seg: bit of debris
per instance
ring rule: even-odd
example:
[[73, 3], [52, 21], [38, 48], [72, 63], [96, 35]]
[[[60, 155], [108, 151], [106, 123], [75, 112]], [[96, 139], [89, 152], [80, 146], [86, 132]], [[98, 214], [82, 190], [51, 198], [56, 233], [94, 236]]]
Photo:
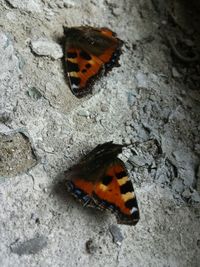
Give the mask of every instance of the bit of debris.
[[27, 91], [27, 95], [31, 98], [35, 100], [37, 100], [41, 98], [42, 96], [42, 95], [38, 89], [34, 87], [32, 87], [28, 90]]
[[117, 244], [119, 246], [121, 245], [124, 238], [121, 232], [121, 229], [116, 225], [111, 225], [109, 228], [109, 230], [113, 238], [113, 242]]
[[41, 250], [47, 246], [47, 241], [48, 241], [47, 237], [43, 236], [37, 236], [37, 237], [30, 239], [24, 242], [19, 242], [15, 243], [10, 246], [11, 252], [19, 255], [20, 256], [25, 255], [36, 254], [41, 251]]
[[37, 158], [31, 144], [29, 139], [24, 133], [20, 132], [13, 132], [9, 134], [0, 134], [0, 177], [7, 177], [14, 176], [18, 174], [26, 171], [37, 164]]
[[85, 245], [86, 251], [88, 254], [93, 254], [97, 251], [97, 247], [94, 243], [94, 242], [90, 237], [90, 239], [86, 241]]

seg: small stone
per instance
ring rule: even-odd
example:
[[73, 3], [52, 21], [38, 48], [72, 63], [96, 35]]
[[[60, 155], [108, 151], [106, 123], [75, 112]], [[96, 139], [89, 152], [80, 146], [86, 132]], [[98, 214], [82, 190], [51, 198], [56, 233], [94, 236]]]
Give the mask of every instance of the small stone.
[[71, 0], [63, 0], [64, 4], [64, 7], [68, 8], [76, 6], [75, 5], [75, 1]]
[[109, 110], [108, 106], [104, 104], [102, 104], [101, 107], [101, 111], [104, 112], [108, 112]]
[[39, 68], [43, 69], [44, 65], [43, 61], [39, 61], [37, 64], [38, 68]]
[[181, 75], [180, 74], [175, 67], [172, 67], [172, 76], [175, 78], [179, 78]]
[[1, 112], [0, 110], [0, 123], [10, 123], [12, 121], [11, 116], [11, 114], [7, 112]]
[[48, 191], [48, 190], [45, 186], [43, 189], [44, 194], [45, 193], [49, 192]]
[[135, 166], [140, 167], [138, 166], [142, 167], [140, 166], [145, 166], [146, 162], [146, 160], [141, 156], [130, 156], [129, 161], [130, 162]]
[[141, 88], [146, 88], [147, 86], [147, 78], [145, 74], [141, 72], [139, 72], [136, 74], [137, 86]]
[[89, 111], [85, 110], [80, 110], [78, 113], [79, 116], [88, 117], [89, 117], [90, 114]]
[[47, 238], [44, 236], [38, 236], [34, 238], [33, 238], [21, 243], [16, 243], [11, 245], [11, 247], [10, 247], [12, 252], [18, 254], [19, 256], [24, 255], [36, 254], [40, 251], [45, 247], [47, 246]]
[[191, 197], [191, 193], [189, 189], [187, 187], [187, 189], [183, 191], [182, 196], [183, 197], [187, 199], [189, 199]]
[[177, 179], [174, 179], [173, 183], [172, 181], [172, 186], [173, 190], [174, 190], [179, 193], [183, 192], [184, 188], [184, 187], [183, 183], [181, 179], [175, 178]]
[[34, 53], [41, 56], [48, 56], [54, 59], [58, 59], [63, 57], [63, 54], [62, 47], [58, 44], [52, 41], [44, 40], [40, 39], [42, 40], [32, 41], [31, 43], [31, 47]]
[[130, 107], [132, 107], [134, 105], [136, 101], [136, 97], [132, 92], [128, 92], [127, 95], [127, 100]]
[[161, 22], [163, 25], [167, 25], [167, 21], [166, 20], [162, 20]]
[[40, 12], [42, 11], [41, 8], [39, 0], [7, 0], [7, 1], [12, 7], [27, 11], [34, 13], [35, 12]]
[[93, 240], [90, 238], [90, 239], [86, 241], [85, 246], [86, 250], [88, 254], [94, 254], [97, 250], [98, 249], [96, 245], [95, 245]]
[[[0, 133], [8, 134], [10, 132], [10, 128], [3, 123], [2, 124], [0, 120]], [[0, 161], [1, 161], [1, 160], [0, 159]]]
[[0, 133], [0, 176], [9, 177], [25, 172], [30, 169], [37, 164], [37, 157], [34, 152], [33, 149], [32, 145], [29, 139], [25, 133], [15, 131], [17, 132], [9, 132], [5, 134]]
[[153, 94], [149, 96], [149, 100], [151, 100], [156, 102], [157, 99], [157, 95], [153, 95]]
[[195, 202], [200, 203], [200, 195], [199, 194], [195, 189], [191, 196], [191, 200]]
[[182, 89], [180, 93], [182, 96], [186, 96], [187, 95], [186, 90]]
[[113, 242], [115, 243], [119, 246], [121, 245], [124, 238], [121, 232], [121, 229], [117, 226], [115, 225], [111, 225], [109, 228], [109, 230], [113, 238]]
[[42, 95], [38, 89], [34, 87], [32, 87], [28, 90], [26, 91], [28, 92], [26, 92], [29, 97], [35, 100], [37, 100], [41, 98], [42, 96]]
[[49, 153], [53, 153], [54, 152], [54, 148], [49, 146], [45, 146], [45, 152]]

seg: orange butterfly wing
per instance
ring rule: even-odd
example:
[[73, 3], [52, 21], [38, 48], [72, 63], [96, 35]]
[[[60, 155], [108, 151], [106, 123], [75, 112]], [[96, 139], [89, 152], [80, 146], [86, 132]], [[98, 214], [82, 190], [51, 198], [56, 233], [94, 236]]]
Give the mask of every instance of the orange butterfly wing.
[[[67, 74], [71, 91], [78, 97], [82, 97], [91, 91], [91, 86], [97, 76], [101, 73], [103, 69], [107, 72], [111, 70], [115, 66], [119, 66], [118, 62], [121, 52], [122, 41], [115, 37], [115, 33], [110, 30], [106, 28], [102, 28], [98, 29], [89, 27], [79, 27], [72, 29], [71, 27], [70, 32], [73, 37], [69, 38], [68, 35], [70, 35], [67, 30], [67, 42], [65, 54], [65, 59]], [[80, 34], [76, 33], [72, 34], [78, 29]]]
[[81, 201], [84, 206], [94, 207], [103, 210], [108, 210], [116, 214], [118, 223], [130, 225], [134, 225], [138, 222], [139, 218], [139, 210], [136, 198], [132, 184], [129, 178], [124, 164], [120, 159], [116, 158], [107, 168], [106, 171], [99, 181], [95, 182], [89, 181], [83, 178], [79, 177], [73, 177], [73, 181], [67, 181], [68, 190], [77, 198]]
[[[69, 80], [70, 87], [73, 92], [76, 96], [81, 96], [82, 94], [86, 94], [90, 89], [91, 88], [87, 89], [86, 87], [90, 79], [99, 73], [101, 68], [104, 63], [102, 60], [95, 56], [87, 54], [87, 53], [82, 51], [82, 50], [74, 48], [70, 48], [68, 52], [67, 60], [66, 60], [68, 72], [67, 73]], [[75, 58], [70, 58], [70, 55], [72, 55], [75, 54], [78, 56]], [[84, 59], [83, 56], [84, 56], [89, 59]]]
[[99, 182], [95, 186], [94, 193], [94, 202], [100, 207], [110, 209], [112, 210], [112, 204], [114, 208], [113, 212], [117, 215], [118, 223], [122, 223], [131, 225], [135, 225], [139, 219], [139, 210], [137, 202], [132, 183], [128, 176], [124, 163], [119, 159], [117, 158], [107, 169], [106, 173]]

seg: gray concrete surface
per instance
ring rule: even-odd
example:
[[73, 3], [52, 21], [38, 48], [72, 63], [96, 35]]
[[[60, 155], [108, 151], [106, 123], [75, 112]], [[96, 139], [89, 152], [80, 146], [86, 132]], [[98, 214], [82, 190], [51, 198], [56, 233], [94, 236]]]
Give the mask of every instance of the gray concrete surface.
[[[199, 5], [193, 1], [149, 1], [85, 0], [81, 1], [65, 0], [0, 0], [0, 168], [0, 267], [47, 266], [94, 266], [143, 267], [147, 266], [198, 267], [200, 260], [200, 159], [200, 121], [199, 60], [194, 60], [192, 52], [199, 54]], [[84, 208], [67, 194], [63, 181], [63, 172], [78, 161], [80, 157], [98, 144], [112, 140], [117, 143], [130, 144], [120, 157], [125, 161], [135, 188], [140, 208], [141, 219], [135, 227], [117, 225], [115, 217], [108, 213]], [[62, 51], [63, 25], [71, 26], [82, 25], [105, 26], [114, 30], [125, 43], [120, 61], [121, 66], [96, 82], [92, 95], [79, 99], [72, 95], [65, 80], [62, 59]], [[182, 59], [177, 53], [171, 40], [181, 40], [180, 44], [174, 41], [179, 52], [185, 55]]]

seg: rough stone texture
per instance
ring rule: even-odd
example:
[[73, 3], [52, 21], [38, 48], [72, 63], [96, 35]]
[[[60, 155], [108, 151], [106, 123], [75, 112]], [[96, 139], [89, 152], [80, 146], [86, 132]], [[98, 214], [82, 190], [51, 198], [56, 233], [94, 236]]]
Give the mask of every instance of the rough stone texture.
[[18, 254], [19, 256], [24, 255], [35, 254], [37, 253], [45, 247], [47, 246], [47, 238], [44, 236], [38, 236], [36, 237], [31, 239], [24, 242], [18, 243], [18, 239], [14, 244], [11, 245], [11, 252]]
[[121, 245], [124, 238], [119, 227], [116, 225], [111, 225], [109, 228], [109, 230], [113, 238], [113, 242], [120, 246]]
[[[26, 130], [31, 141], [24, 155], [34, 149], [39, 159], [36, 165], [27, 172], [25, 160], [21, 174], [14, 176], [12, 172], [7, 174], [13, 178], [3, 177], [0, 186], [0, 267], [35, 266], [111, 266], [128, 267], [163, 266], [198, 267], [200, 260], [200, 234], [199, 230], [200, 202], [200, 170], [200, 121], [199, 60], [187, 63], [188, 58], [199, 53], [200, 36], [199, 31], [199, 6], [197, 1], [163, 1], [159, 0], [145, 1], [87, 0], [79, 1], [65, 0], [23, 1], [19, 0], [11, 1], [0, 0], [0, 132], [7, 134], [22, 128]], [[84, 208], [66, 193], [62, 173], [76, 162], [85, 153], [96, 145], [111, 140], [117, 143], [129, 144], [120, 157], [125, 161], [135, 188], [142, 218], [134, 228], [123, 225], [117, 226], [123, 236], [120, 247], [114, 242], [109, 228], [117, 222], [111, 214]], [[96, 82], [93, 94], [82, 99], [74, 97], [66, 84], [61, 53], [57, 60], [52, 59], [53, 50], [48, 56], [38, 56], [31, 50], [31, 44], [37, 40], [46, 40], [60, 46], [63, 38], [63, 26], [84, 25], [111, 27], [125, 42], [120, 60], [121, 66]], [[17, 140], [16, 147], [21, 145]]]
[[14, 176], [21, 173], [26, 171], [35, 165], [36, 165], [37, 161], [36, 157], [32, 148], [32, 146], [28, 138], [25, 134], [19, 132], [15, 132], [17, 133], [3, 134], [0, 133], [0, 177], [3, 177]]
[[61, 46], [59, 44], [46, 40], [36, 40], [38, 41], [33, 41], [31, 44], [32, 50], [38, 55], [49, 56], [54, 59], [58, 59], [63, 57], [63, 52]]
[[41, 0], [20, 0], [22, 1], [16, 0], [7, 0], [7, 1], [12, 7], [17, 8], [21, 10], [32, 12], [41, 12], [40, 1]]

